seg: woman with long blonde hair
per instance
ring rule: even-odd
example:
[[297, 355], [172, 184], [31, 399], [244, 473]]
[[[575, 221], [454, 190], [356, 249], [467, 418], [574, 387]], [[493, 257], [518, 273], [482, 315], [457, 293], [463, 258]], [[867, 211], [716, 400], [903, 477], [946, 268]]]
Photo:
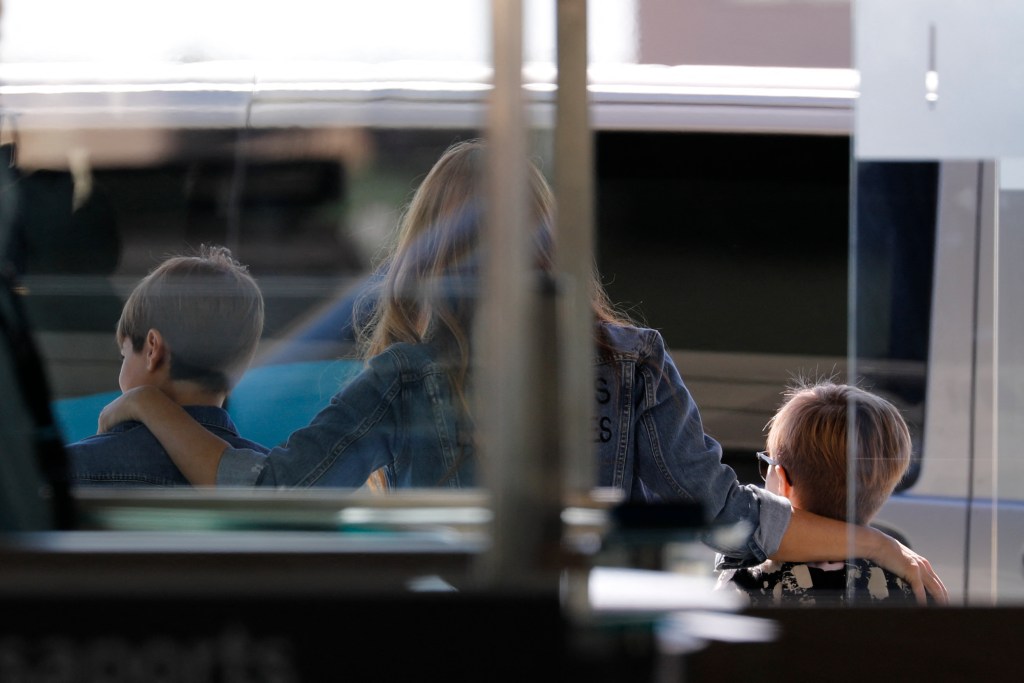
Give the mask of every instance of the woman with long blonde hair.
[[[454, 144], [446, 150], [422, 181], [400, 220], [396, 244], [380, 270], [386, 274], [380, 286], [369, 292], [373, 313], [359, 330], [364, 357], [372, 358], [396, 343], [425, 343], [434, 346], [447, 365], [457, 403], [464, 416], [469, 414], [468, 389], [471, 359], [471, 336], [479, 286], [480, 238], [483, 209], [486, 144], [473, 140]], [[532, 232], [535, 264], [538, 270], [549, 272], [553, 269], [553, 239], [554, 197], [545, 177], [536, 165], [528, 163], [529, 228]], [[589, 283], [593, 316], [598, 322], [628, 325], [629, 321], [613, 309], [594, 272]], [[371, 478], [371, 487], [379, 491], [393, 485], [394, 477], [384, 477], [382, 469]], [[468, 456], [468, 449], [462, 449], [460, 463]]]

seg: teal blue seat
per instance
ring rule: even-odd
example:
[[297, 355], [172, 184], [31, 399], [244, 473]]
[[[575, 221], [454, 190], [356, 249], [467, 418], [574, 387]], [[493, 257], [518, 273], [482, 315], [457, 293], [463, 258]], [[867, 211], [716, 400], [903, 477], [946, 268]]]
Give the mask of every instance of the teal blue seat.
[[228, 399], [227, 408], [241, 435], [269, 447], [283, 443], [293, 431], [308, 424], [319, 411], [328, 405], [332, 396], [337, 392], [363, 368], [363, 362], [354, 360], [329, 360], [269, 365], [251, 368], [244, 376]]
[[70, 443], [92, 435], [97, 432], [98, 418], [102, 408], [120, 395], [121, 391], [111, 391], [79, 397], [61, 399], [51, 403], [55, 422], [60, 430], [64, 443]]

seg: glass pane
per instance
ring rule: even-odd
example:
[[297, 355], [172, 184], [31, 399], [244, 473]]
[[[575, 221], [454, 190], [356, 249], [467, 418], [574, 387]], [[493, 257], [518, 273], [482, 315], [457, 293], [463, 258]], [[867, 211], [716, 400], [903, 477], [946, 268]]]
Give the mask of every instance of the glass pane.
[[[121, 307], [138, 282], [166, 257], [211, 242], [226, 245], [260, 283], [267, 309], [261, 341], [251, 365], [225, 404], [241, 435], [271, 448], [296, 433], [298, 441], [271, 456], [272, 467], [243, 448], [221, 457], [238, 488], [200, 501], [257, 525], [403, 529], [409, 518], [381, 513], [393, 503], [361, 487], [372, 468], [348, 438], [370, 434], [390, 416], [403, 421], [401, 435], [379, 439], [401, 456], [386, 463], [383, 480], [397, 489], [425, 487], [464, 494], [494, 462], [459, 457], [488, 439], [512, 453], [499, 461], [532, 503], [546, 495], [558, 472], [542, 450], [558, 442], [550, 418], [564, 398], [547, 395], [564, 359], [552, 350], [563, 291], [589, 288], [549, 269], [560, 235], [548, 236], [534, 206], [510, 223], [528, 243], [526, 264], [504, 281], [491, 280], [488, 266], [505, 266], [506, 244], [496, 260], [475, 252], [477, 232], [488, 227], [486, 211], [462, 201], [427, 219], [406, 208], [451, 143], [514, 129], [514, 116], [494, 127], [497, 73], [490, 61], [489, 16], [477, 3], [457, 4], [428, 44], [382, 27], [399, 5], [310, 4], [299, 27], [274, 4], [250, 3], [142, 41], [98, 27], [97, 32], [137, 60], [110, 61], [110, 52], [63, 41], [49, 49], [19, 37], [46, 25], [36, 10], [9, 0], [5, 28], [20, 38], [5, 47], [3, 96], [27, 191], [60, 198], [57, 218], [30, 211], [37, 224], [23, 246], [23, 291], [54, 381], [54, 406], [65, 439], [92, 435], [100, 409], [120, 393], [120, 351], [115, 332]], [[743, 483], [759, 484], [752, 453], [764, 447], [765, 427], [793, 376], [842, 376], [845, 371], [849, 145], [857, 75], [844, 68], [771, 68], [731, 62], [710, 65], [691, 57], [655, 58], [658, 3], [595, 4], [590, 39], [598, 268], [612, 303], [646, 331], [628, 350], [665, 344], [666, 370], [650, 380], [670, 379], [682, 427], [670, 437], [689, 439], [710, 476], [685, 474], [691, 488], [713, 478], [734, 490], [732, 474], [717, 461], [735, 466]], [[351, 400], [369, 354], [356, 335], [382, 286], [392, 293], [387, 342], [437, 339], [442, 355], [431, 385], [419, 365], [395, 372], [395, 363], [419, 360], [385, 355], [396, 384], [438, 399], [416, 414], [355, 408], [348, 417], [353, 434], [301, 429], [344, 387], [342, 400]], [[612, 392], [617, 359], [608, 353], [600, 358], [607, 376], [580, 394], [594, 401], [593, 443], [573, 454], [597, 462], [596, 482], [638, 502], [686, 498], [654, 461], [625, 464], [646, 425], [629, 423], [622, 441], [614, 435], [635, 396]], [[555, 178], [552, 3], [526, 3], [523, 81], [528, 124], [523, 144], [548, 184]], [[169, 528], [216, 527], [225, 520], [189, 514], [192, 498], [79, 489], [79, 499], [107, 516], [96, 523]], [[419, 240], [400, 243], [398, 229], [406, 222], [451, 233], [451, 243], [421, 242], [427, 252], [450, 249], [438, 263], [422, 257]], [[514, 291], [529, 305], [473, 318], [478, 301]], [[320, 488], [302, 499], [249, 490], [257, 483]], [[403, 456], [426, 449], [443, 454], [424, 469]], [[386, 257], [397, 243], [406, 269], [404, 280]], [[356, 516], [337, 515], [349, 501], [323, 492], [355, 495]], [[503, 352], [508, 339], [526, 339], [514, 360]], [[443, 16], [416, 11], [407, 16], [427, 26]], [[512, 171], [502, 168], [496, 185], [510, 194]], [[304, 443], [315, 443], [312, 460], [291, 456]], [[471, 519], [479, 521], [479, 491], [470, 491]], [[492, 180], [486, 161], [472, 174], [475, 182]], [[136, 9], [115, 3], [105, 9], [136, 18]], [[304, 40], [269, 41], [287, 28]], [[90, 474], [92, 484], [111, 481], [110, 473]], [[524, 427], [505, 441], [507, 425]], [[444, 505], [429, 495], [422, 505]]]
[[[286, 501], [248, 487], [328, 488], [361, 494], [373, 466], [366, 451], [344, 442], [381, 415], [349, 389], [367, 381], [363, 365], [392, 338], [369, 347], [359, 335], [371, 320], [385, 262], [413, 193], [450, 144], [484, 136], [490, 73], [490, 16], [486, 3], [463, 3], [456, 22], [444, 28], [477, 39], [416, 42], [386, 29], [389, 6], [309, 3], [305, 14], [270, 3], [166, 7], [166, 19], [184, 30], [167, 32], [158, 8], [141, 17], [130, 3], [108, 3], [81, 20], [108, 40], [79, 41], [80, 34], [29, 41], [51, 28], [44, 4], [5, 2], [4, 53], [4, 140], [12, 155], [20, 203], [11, 244], [21, 294], [50, 378], [52, 407], [62, 440], [70, 444], [74, 490], [91, 526], [122, 528], [195, 529], [250, 527], [405, 529], [415, 517], [338, 516], [346, 501], [313, 494]], [[206, 378], [216, 341], [247, 326], [228, 306], [194, 324], [194, 334], [162, 332], [163, 348], [176, 361], [162, 367], [147, 332], [188, 322], [121, 312], [140, 281], [170, 257], [196, 254], [202, 245], [224, 245], [258, 284], [265, 308], [260, 340], [247, 368], [248, 348], [242, 341], [231, 368], [214, 366], [211, 393], [203, 394], [189, 378]], [[218, 482], [250, 496], [207, 496], [184, 488], [193, 474], [160, 457], [143, 458], [156, 447], [151, 441], [126, 447], [119, 460], [99, 456], [98, 440], [79, 442], [96, 433], [99, 411], [125, 389], [150, 381], [175, 391], [192, 414], [238, 450], [238, 477]], [[373, 444], [396, 455], [379, 474], [390, 486], [471, 489], [481, 481], [463, 457], [474, 440], [471, 424], [440, 393], [434, 402], [450, 412], [401, 414], [398, 434]], [[435, 273], [432, 283], [398, 283], [395, 290], [403, 301], [416, 301], [427, 286], [455, 312], [469, 308], [480, 297], [473, 282], [458, 284]], [[334, 432], [302, 431], [275, 469], [260, 452], [283, 444], [343, 391], [353, 405]], [[437, 420], [444, 420], [445, 456], [428, 473], [403, 463], [422, 441], [442, 432]], [[120, 32], [97, 18], [107, 13], [138, 20], [140, 31]], [[361, 40], [328, 39], [316, 32], [329, 26], [348, 26]], [[458, 348], [437, 363], [439, 377], [458, 376]], [[395, 334], [421, 336], [424, 321], [413, 316]], [[480, 528], [488, 517], [456, 518], [450, 525]], [[215, 295], [188, 287], [182, 305]], [[393, 356], [378, 372], [398, 376]], [[473, 206], [458, 206], [455, 212], [472, 221]], [[156, 293], [143, 310], [162, 310]], [[431, 497], [416, 506], [452, 505]], [[473, 494], [466, 504], [473, 510], [482, 502]]]
[[[21, 206], [10, 222], [19, 288], [51, 382], [51, 405], [61, 439], [69, 446], [74, 496], [88, 528], [154, 531], [277, 529], [359, 532], [348, 540], [358, 544], [373, 530], [402, 546], [415, 531], [447, 553], [477, 553], [491, 517], [480, 488], [488, 483], [480, 457], [482, 406], [517, 402], [538, 411], [535, 392], [483, 380], [497, 364], [478, 340], [476, 306], [510, 287], [488, 283], [487, 238], [491, 187], [505, 194], [508, 175], [493, 183], [489, 151], [468, 146], [444, 156], [453, 144], [488, 137], [496, 69], [492, 61], [490, 10], [485, 2], [457, 3], [448, 16], [413, 3], [303, 5], [304, 13], [272, 3], [164, 7], [178, 33], [125, 3], [109, 2], [80, 20], [101, 35], [99, 50], [74, 35], [30, 41], [50, 28], [44, 5], [5, 2], [5, 31], [3, 77], [5, 149], [10, 150]], [[162, 309], [184, 310], [214, 296], [206, 286], [158, 284], [136, 312], [132, 295], [168, 259], [198, 253], [202, 245], [222, 245], [257, 282], [266, 308], [255, 354], [239, 341], [238, 365], [209, 367], [209, 355], [223, 338], [249, 325], [224, 301], [187, 336], [160, 330], [184, 323]], [[126, 391], [146, 382], [160, 385], [222, 441], [207, 448], [181, 426], [184, 453], [168, 461], [148, 433], [122, 424], [114, 436], [94, 437], [101, 409]], [[528, 3], [524, 105], [531, 113], [522, 142], [545, 194], [551, 177], [553, 3]], [[533, 298], [526, 319], [513, 327], [505, 310], [494, 323], [497, 338], [531, 337], [541, 322], [551, 330], [554, 305], [535, 272], [537, 263], [551, 269], [550, 205], [533, 203], [516, 226], [525, 250], [540, 245], [510, 281]], [[508, 375], [544, 385], [557, 369], [557, 356], [523, 352], [526, 371]], [[558, 472], [525, 464], [521, 469], [528, 483], [558, 482]], [[98, 18], [105, 13], [140, 22], [140, 31], [119, 33]], [[524, 464], [540, 429], [534, 420], [520, 431], [527, 448], [510, 449]], [[626, 59], [628, 35], [601, 48], [606, 60]], [[393, 14], [404, 9], [416, 39], [390, 29]], [[77, 8], [51, 3], [47, 8], [76, 18]], [[556, 537], [560, 532], [558, 510], [546, 510]], [[380, 489], [411, 494], [385, 500]], [[603, 17], [624, 17], [622, 5]], [[500, 131], [516, 126], [514, 111]], [[124, 445], [134, 432], [143, 442]], [[189, 489], [189, 482], [218, 489]], [[159, 321], [144, 312], [162, 310]]]
[[994, 373], [996, 381], [995, 402], [995, 461], [992, 466], [990, 488], [979, 493], [986, 498], [992, 512], [985, 525], [977, 532], [980, 537], [987, 538], [993, 566], [988, 577], [978, 577], [979, 594], [988, 587], [990, 599], [999, 604], [1024, 603], [1024, 569], [1021, 542], [1024, 526], [1024, 462], [1016, 454], [1014, 444], [1020, 435], [1020, 394], [1022, 384], [1020, 350], [1024, 332], [1024, 317], [1018, 302], [1022, 284], [1015, 265], [1024, 247], [1019, 240], [1024, 228], [1024, 165], [1020, 158], [1006, 158], [998, 162], [998, 233], [996, 296], [997, 340], [998, 350]]
[[856, 127], [856, 212], [853, 223], [856, 248], [850, 324], [855, 333], [851, 360], [860, 376], [895, 401], [910, 425], [914, 443], [912, 466], [877, 518], [903, 535], [914, 549], [928, 557], [949, 588], [953, 605], [1018, 604], [1024, 591], [1024, 575], [1020, 562], [1020, 499], [1024, 486], [1007, 446], [1014, 440], [1017, 330], [1014, 226], [1020, 220], [1013, 159], [1004, 175], [1001, 157], [1018, 155], [1020, 141], [1015, 122], [1022, 102], [1015, 84], [1019, 82], [1016, 36], [1023, 16], [1017, 3], [995, 3], [984, 16], [959, 3], [907, 2], [896, 12], [891, 4], [864, 1], [857, 5], [855, 44], [862, 83]]

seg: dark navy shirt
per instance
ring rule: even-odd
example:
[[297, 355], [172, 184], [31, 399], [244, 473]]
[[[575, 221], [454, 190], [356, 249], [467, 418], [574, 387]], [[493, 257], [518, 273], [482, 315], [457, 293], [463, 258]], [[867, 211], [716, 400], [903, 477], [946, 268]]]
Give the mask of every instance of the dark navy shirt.
[[[141, 422], [129, 421], [116, 425], [108, 432], [94, 435], [67, 445], [71, 484], [80, 487], [161, 487], [190, 485], [186, 479], [151, 432]], [[249, 449], [264, 454], [268, 449], [260, 444], [241, 437], [227, 412], [221, 408], [209, 406], [184, 406], [186, 412], [211, 432], [229, 443], [232, 447]]]

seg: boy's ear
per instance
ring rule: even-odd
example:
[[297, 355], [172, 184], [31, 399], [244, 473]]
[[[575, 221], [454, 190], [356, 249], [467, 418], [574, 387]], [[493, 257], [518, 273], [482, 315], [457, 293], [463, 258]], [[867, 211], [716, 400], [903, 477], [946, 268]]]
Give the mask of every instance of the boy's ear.
[[167, 348], [164, 340], [160, 332], [155, 329], [151, 329], [147, 332], [145, 345], [146, 357], [146, 364], [147, 370], [151, 372], [161, 367], [167, 359]]
[[777, 470], [776, 473], [778, 481], [779, 494], [787, 498], [793, 499], [793, 486], [789, 480], [788, 473], [782, 465], [776, 465]]

